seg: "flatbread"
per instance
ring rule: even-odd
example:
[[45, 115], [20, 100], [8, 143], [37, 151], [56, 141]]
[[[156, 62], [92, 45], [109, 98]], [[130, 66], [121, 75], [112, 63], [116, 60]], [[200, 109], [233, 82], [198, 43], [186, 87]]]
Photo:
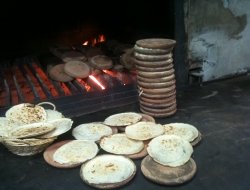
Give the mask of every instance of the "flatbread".
[[98, 122], [93, 122], [91, 123], [87, 123], [79, 125], [72, 130], [72, 135], [73, 135], [75, 139], [82, 140], [88, 140], [97, 141], [101, 139], [102, 137], [110, 135], [113, 133], [112, 128], [108, 126]]
[[47, 123], [49, 121], [51, 121], [63, 118], [64, 117], [62, 113], [58, 111], [49, 109], [45, 109], [47, 117], [46, 119]]
[[71, 119], [67, 118], [62, 118], [54, 120], [47, 122], [51, 124], [56, 128], [54, 130], [41, 136], [38, 137], [42, 138], [47, 138], [56, 137], [60, 135], [65, 133], [71, 129], [73, 122]]
[[82, 61], [86, 61], [87, 59], [87, 57], [80, 52], [76, 51], [66, 51], [68, 52], [64, 52], [61, 56], [62, 60], [65, 62], [73, 61], [77, 60]]
[[192, 125], [185, 123], [171, 123], [163, 125], [165, 129], [165, 134], [168, 135], [175, 135], [179, 136], [183, 139], [187, 140], [187, 141], [191, 142], [198, 137], [199, 132], [198, 132], [197, 128]]
[[149, 142], [147, 150], [149, 155], [153, 158], [153, 160], [161, 164], [166, 166], [175, 167], [180, 166], [186, 163], [190, 158], [193, 152], [193, 148], [191, 144], [187, 141], [175, 135], [162, 135], [153, 139]]
[[119, 185], [124, 185], [123, 181], [129, 182], [128, 181], [128, 179], [132, 179], [136, 172], [136, 167], [133, 161], [130, 159], [126, 157], [118, 155], [110, 155], [106, 154], [108, 155], [103, 155], [99, 156], [83, 164], [80, 170], [80, 175], [84, 182], [92, 186], [102, 188], [102, 184], [105, 188], [106, 185], [111, 184], [117, 184], [116, 187], [121, 186]]
[[65, 64], [64, 68], [65, 74], [66, 72], [69, 76], [77, 78], [86, 78], [88, 77], [90, 73], [90, 69], [88, 65], [85, 63], [81, 61], [70, 61], [66, 63]]
[[21, 138], [35, 137], [40, 135], [45, 134], [55, 129], [55, 126], [52, 124], [44, 122], [39, 122], [41, 123], [36, 123], [28, 124], [16, 127], [9, 132], [9, 135], [10, 137]]
[[59, 82], [68, 82], [73, 80], [74, 78], [70, 76], [64, 72], [64, 68], [65, 64], [64, 63], [62, 64], [58, 64], [54, 66], [49, 69], [48, 70], [48, 74], [50, 77], [52, 79]]
[[141, 121], [137, 123], [132, 125], [127, 126], [125, 130], [125, 133], [129, 138], [137, 140], [146, 140], [151, 139], [158, 136], [163, 134], [164, 132], [164, 128], [161, 124], [157, 124], [153, 122], [152, 122]]
[[103, 55], [97, 55], [93, 57], [90, 60], [91, 66], [97, 69], [101, 69], [101, 70], [105, 69], [109, 69], [112, 68], [113, 64], [113, 62], [111, 58], [107, 56]]
[[8, 137], [9, 133], [9, 131], [15, 127], [16, 127], [15, 123], [12, 122], [5, 117], [0, 117], [0, 137]]
[[47, 116], [46, 113], [45, 109], [42, 107], [37, 105], [26, 103], [22, 103], [24, 104], [19, 104], [11, 107], [11, 108], [7, 110], [5, 114], [6, 118], [13, 122], [17, 123], [21, 125], [24, 124], [28, 124], [37, 122], [41, 122], [46, 121]]
[[130, 112], [123, 112], [125, 113], [120, 113], [112, 115], [108, 117], [104, 120], [104, 124], [111, 126], [125, 126], [130, 125], [136, 123], [142, 119], [142, 115], [138, 114], [140, 113]]
[[88, 160], [93, 158], [97, 155], [98, 151], [98, 147], [96, 143], [92, 141], [76, 140], [74, 140], [62, 146], [56, 150], [53, 156], [54, 161], [55, 161], [61, 164], [73, 164], [82, 163]]
[[119, 133], [121, 134], [117, 134], [111, 135], [107, 137], [103, 137], [100, 142], [100, 147], [107, 152], [115, 154], [121, 154], [125, 155], [138, 153], [139, 152], [144, 148], [144, 144], [143, 141], [141, 141], [130, 139], [123, 133], [124, 134]]

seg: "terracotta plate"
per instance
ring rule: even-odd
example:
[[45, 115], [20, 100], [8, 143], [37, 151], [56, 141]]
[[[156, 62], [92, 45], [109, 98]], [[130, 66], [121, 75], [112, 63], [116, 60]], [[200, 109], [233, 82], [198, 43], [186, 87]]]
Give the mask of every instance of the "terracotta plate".
[[192, 179], [196, 173], [197, 169], [197, 167], [195, 162], [191, 157], [188, 162], [181, 166], [175, 167], [170, 167], [162, 165], [156, 162], [148, 155], [142, 160], [141, 165], [141, 170], [144, 176], [148, 179], [156, 183], [166, 185], [177, 185], [182, 184]]
[[53, 155], [57, 149], [61, 147], [63, 145], [73, 140], [65, 140], [63, 141], [58, 142], [54, 144], [53, 144], [46, 149], [43, 154], [43, 156], [45, 160], [49, 165], [59, 168], [73, 168], [78, 166], [82, 164], [82, 163], [72, 165], [71, 163], [71, 165], [67, 164], [61, 164], [53, 160]]

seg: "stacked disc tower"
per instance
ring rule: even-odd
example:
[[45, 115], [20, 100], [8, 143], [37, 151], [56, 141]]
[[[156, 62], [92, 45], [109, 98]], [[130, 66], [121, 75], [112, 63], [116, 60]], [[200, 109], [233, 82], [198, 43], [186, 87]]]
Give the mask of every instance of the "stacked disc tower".
[[176, 42], [175, 40], [162, 38], [152, 38], [148, 39], [142, 39], [137, 41], [134, 47], [134, 51], [135, 63], [137, 71], [137, 85], [138, 89], [139, 97], [140, 108], [141, 112], [155, 117], [165, 117], [170, 116], [176, 113], [177, 108], [176, 97], [176, 87], [175, 72], [173, 62], [173, 56], [172, 52]]

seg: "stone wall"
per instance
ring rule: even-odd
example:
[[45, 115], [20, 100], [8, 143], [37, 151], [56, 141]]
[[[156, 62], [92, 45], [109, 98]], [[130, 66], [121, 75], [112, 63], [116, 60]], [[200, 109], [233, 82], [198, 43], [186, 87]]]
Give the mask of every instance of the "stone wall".
[[192, 75], [200, 76], [203, 81], [211, 81], [217, 79], [226, 78], [230, 76], [235, 76], [246, 72], [250, 70], [250, 25], [248, 21], [250, 17], [250, 1], [248, 0], [185, 0], [184, 8], [185, 12], [185, 27], [187, 38], [189, 73]]

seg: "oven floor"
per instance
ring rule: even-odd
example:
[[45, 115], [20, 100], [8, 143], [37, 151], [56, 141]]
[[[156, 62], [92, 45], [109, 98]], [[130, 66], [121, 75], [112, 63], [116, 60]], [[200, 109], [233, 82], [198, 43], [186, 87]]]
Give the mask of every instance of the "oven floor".
[[[177, 93], [177, 102], [178, 108], [177, 112], [174, 116], [167, 118], [159, 118], [155, 120], [162, 124], [173, 122], [182, 122], [189, 123], [197, 127], [202, 135], [202, 142], [194, 148], [193, 158], [197, 165], [197, 172], [192, 180], [176, 187], [181, 190], [225, 190], [248, 190], [250, 185], [250, 115], [249, 117], [250, 109], [250, 76], [242, 76], [236, 78], [204, 84], [201, 86], [191, 86]], [[1, 162], [0, 167], [0, 189], [22, 190], [33, 189], [39, 190], [56, 189], [64, 190], [73, 189], [73, 190], [94, 189], [84, 184], [79, 175], [79, 167], [72, 169], [60, 169], [54, 168], [46, 163], [43, 159], [42, 154], [28, 157], [20, 157], [12, 154], [0, 144], [0, 158]], [[73, 119], [75, 126], [82, 123], [96, 121], [102, 121], [108, 116], [115, 113], [127, 111], [139, 111], [137, 103], [118, 108], [97, 112]], [[137, 169], [137, 173], [134, 179], [121, 189], [140, 189], [142, 186], [144, 190], [166, 189], [171, 189], [171, 187], [156, 184], [145, 179], [140, 170], [140, 166], [141, 160], [136, 160]], [[66, 139], [73, 139], [70, 132], [58, 138], [58, 141]]]

